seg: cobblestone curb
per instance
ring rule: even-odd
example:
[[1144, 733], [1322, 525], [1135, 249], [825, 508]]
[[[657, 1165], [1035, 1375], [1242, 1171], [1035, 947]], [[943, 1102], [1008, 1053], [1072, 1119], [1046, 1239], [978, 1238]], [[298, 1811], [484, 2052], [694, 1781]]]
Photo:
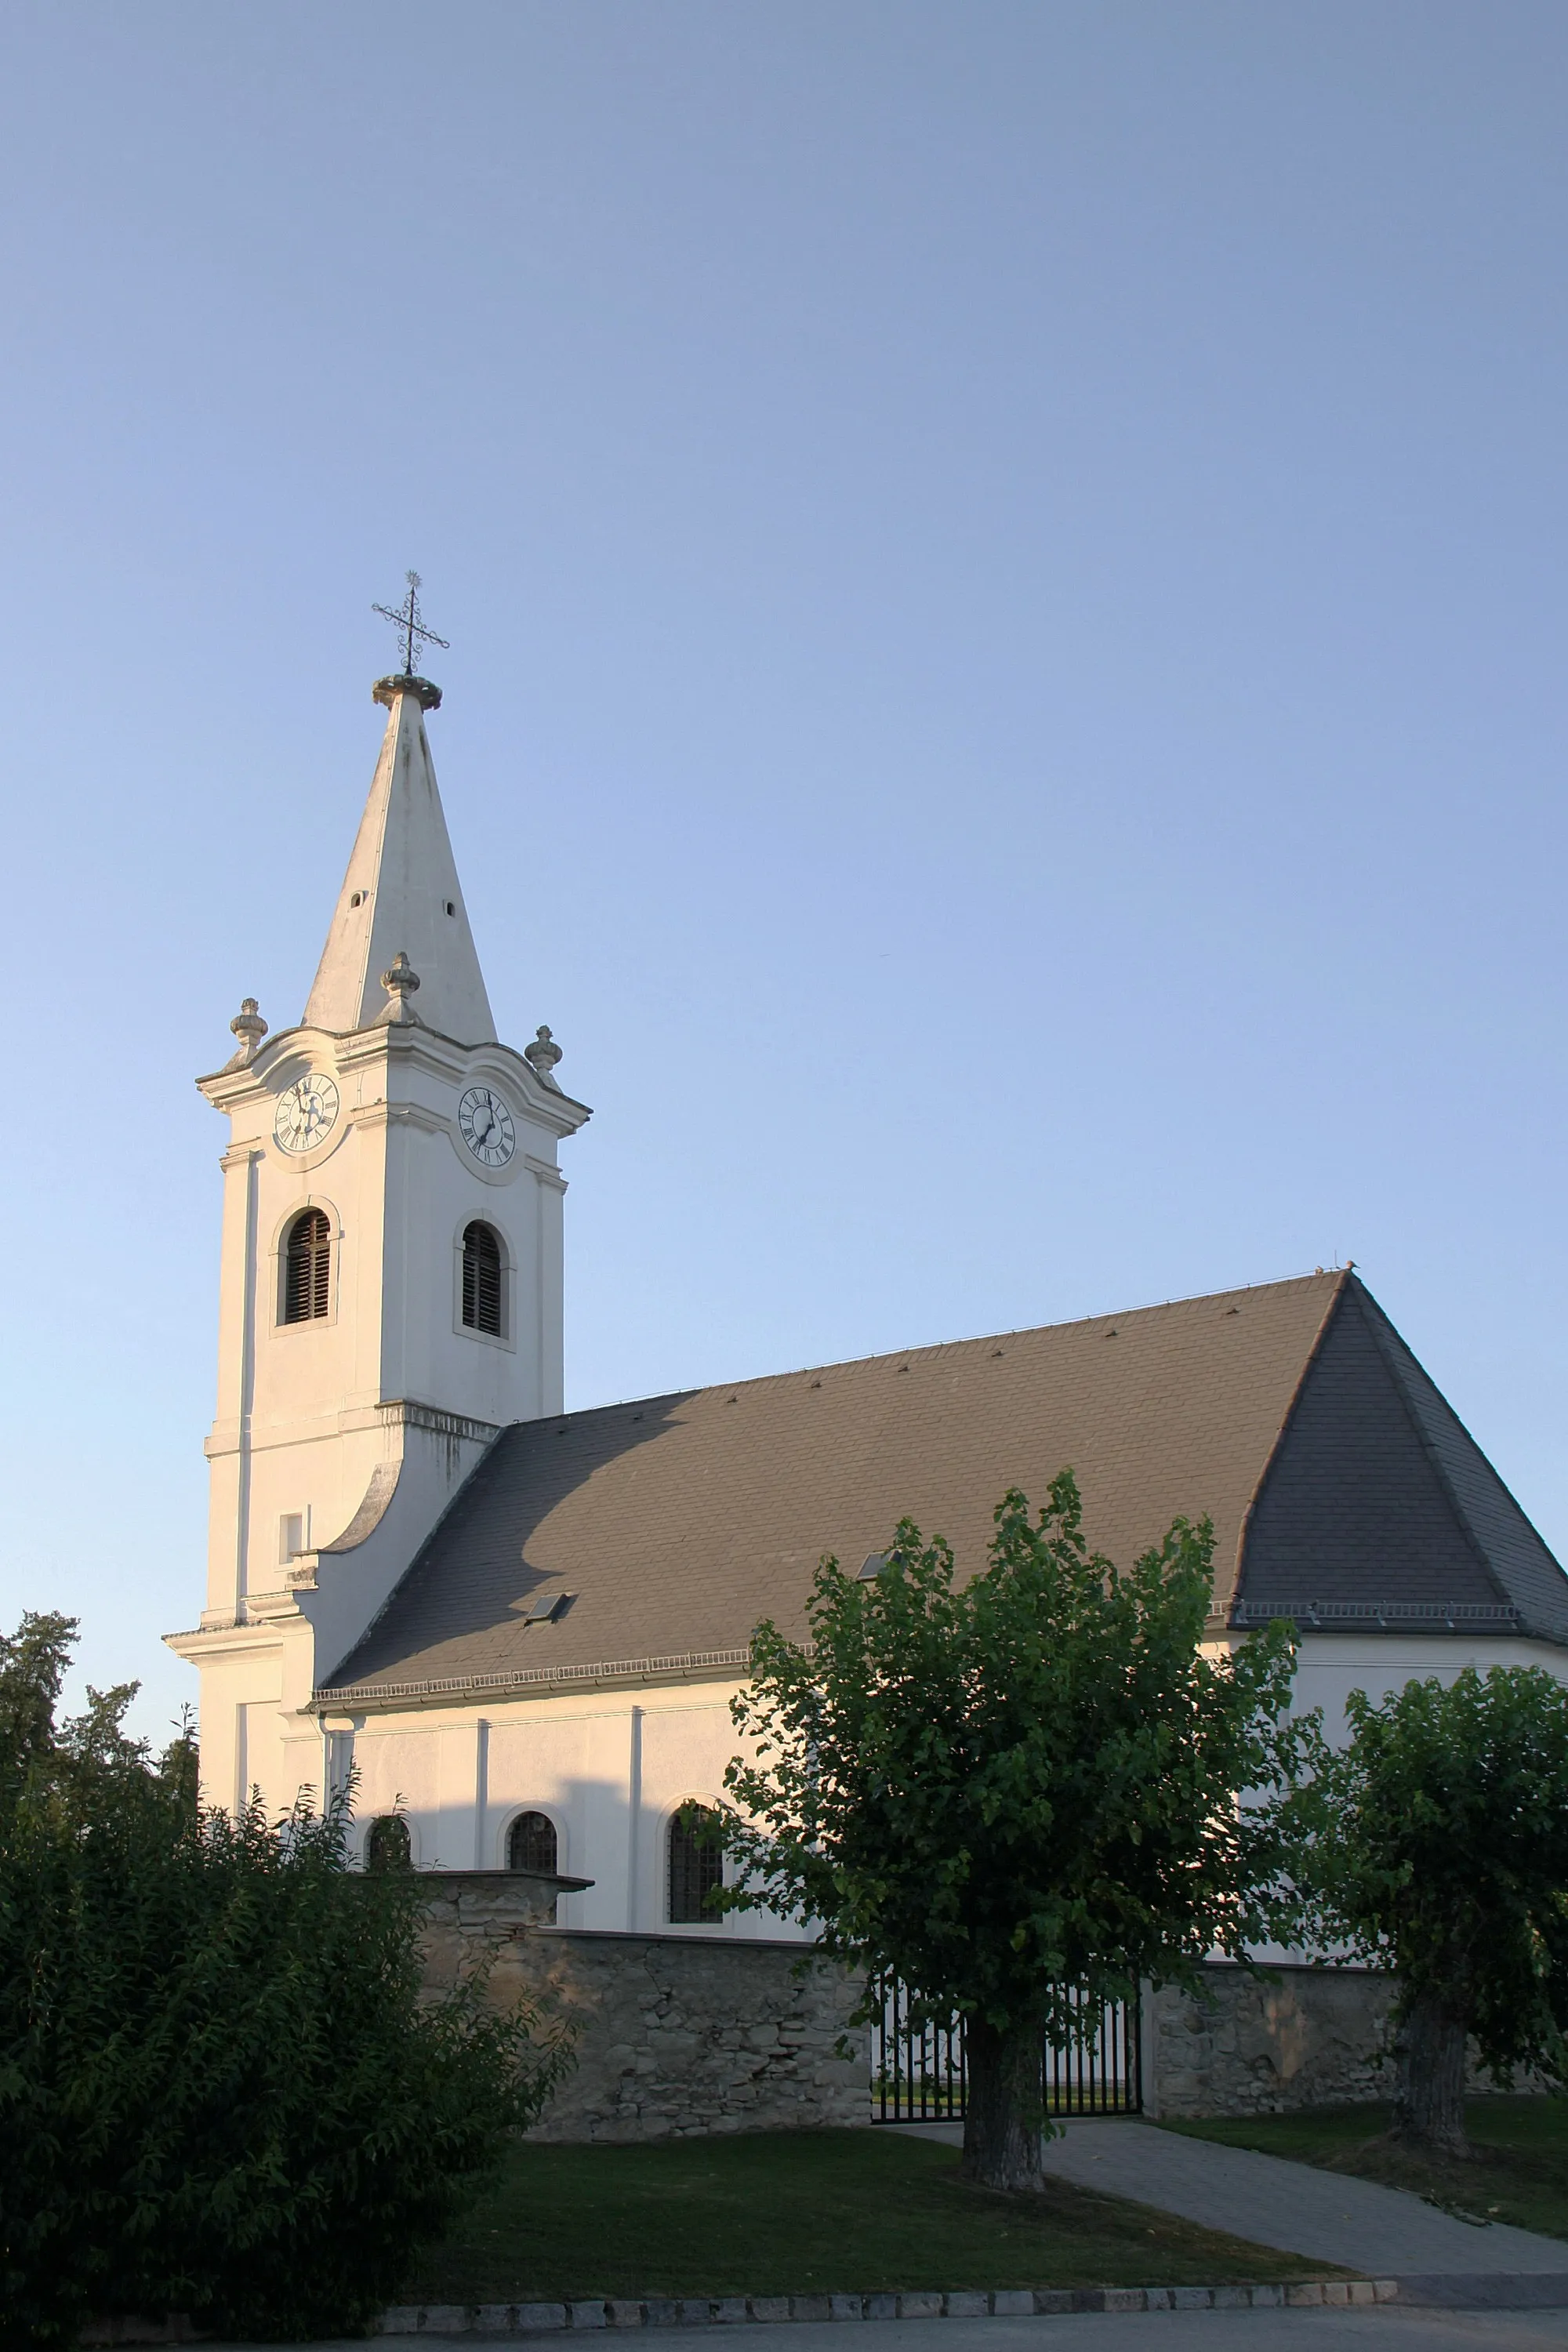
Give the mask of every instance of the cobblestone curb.
[[1074, 2313], [1358, 2305], [1398, 2300], [1397, 2280], [1339, 2280], [1270, 2284], [1169, 2287], [1109, 2287], [686, 2299], [626, 2299], [469, 2305], [442, 2305], [395, 2307], [384, 2313], [379, 2332], [387, 2336], [522, 2336], [570, 2330], [953, 2317], [1060, 2315]]

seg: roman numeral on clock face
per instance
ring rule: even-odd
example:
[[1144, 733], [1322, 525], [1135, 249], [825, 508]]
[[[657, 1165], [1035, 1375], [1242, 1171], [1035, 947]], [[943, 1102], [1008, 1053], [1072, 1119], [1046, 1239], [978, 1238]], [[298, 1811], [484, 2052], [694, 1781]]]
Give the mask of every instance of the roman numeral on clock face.
[[297, 1153], [310, 1150], [324, 1140], [337, 1122], [341, 1098], [335, 1081], [327, 1074], [312, 1071], [298, 1081], [279, 1097], [275, 1113], [274, 1138], [281, 1149]]

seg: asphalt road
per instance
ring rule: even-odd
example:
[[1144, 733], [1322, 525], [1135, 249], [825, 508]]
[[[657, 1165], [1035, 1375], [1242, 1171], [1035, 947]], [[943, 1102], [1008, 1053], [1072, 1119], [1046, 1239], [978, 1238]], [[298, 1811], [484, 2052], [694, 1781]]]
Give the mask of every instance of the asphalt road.
[[[1538, 2347], [1568, 2347], [1568, 2311], [1469, 2313], [1410, 2309], [1389, 2305], [1364, 2309], [1318, 2309], [1090, 2315], [1016, 2319], [896, 2321], [842, 2324], [791, 2323], [776, 2328], [657, 2330], [660, 2352], [718, 2352], [718, 2342], [742, 2336], [749, 2347], [766, 2336], [780, 2352], [846, 2352], [847, 2346], [867, 2352], [1538, 2352]], [[467, 2336], [423, 2339], [465, 2352], [518, 2352], [521, 2345], [560, 2346], [561, 2336], [491, 2338]], [[635, 2340], [650, 2349], [650, 2331], [638, 2329]], [[297, 2352], [330, 2352], [320, 2346]], [[345, 2345], [331, 2352], [353, 2352]]]

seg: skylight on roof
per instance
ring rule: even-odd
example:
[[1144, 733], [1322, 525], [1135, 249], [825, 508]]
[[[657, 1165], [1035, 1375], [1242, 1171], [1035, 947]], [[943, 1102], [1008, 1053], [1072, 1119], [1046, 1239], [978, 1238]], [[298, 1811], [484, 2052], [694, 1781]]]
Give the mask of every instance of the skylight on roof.
[[558, 1614], [571, 1596], [562, 1591], [537, 1594], [524, 1611], [524, 1622], [531, 1623], [549, 1622]]

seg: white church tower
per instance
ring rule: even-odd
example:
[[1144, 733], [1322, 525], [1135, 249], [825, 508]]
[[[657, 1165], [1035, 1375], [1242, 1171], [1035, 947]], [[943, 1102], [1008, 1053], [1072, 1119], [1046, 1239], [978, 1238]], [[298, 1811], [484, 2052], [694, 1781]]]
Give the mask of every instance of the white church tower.
[[168, 1641], [201, 1671], [201, 1755], [208, 1800], [231, 1805], [259, 1783], [274, 1806], [322, 1778], [321, 1732], [300, 1709], [381, 1608], [466, 1476], [503, 1424], [560, 1412], [563, 1404], [563, 1202], [556, 1145], [590, 1116], [554, 1083], [560, 1052], [544, 1027], [522, 1055], [498, 1042], [432, 767], [425, 720], [441, 698], [409, 664], [374, 689], [389, 714], [379, 760], [302, 1024], [270, 1036], [251, 999], [232, 1024], [238, 1051], [199, 1087], [226, 1118], [216, 1413], [206, 1444], [212, 1483], [206, 1605], [199, 1628]]

